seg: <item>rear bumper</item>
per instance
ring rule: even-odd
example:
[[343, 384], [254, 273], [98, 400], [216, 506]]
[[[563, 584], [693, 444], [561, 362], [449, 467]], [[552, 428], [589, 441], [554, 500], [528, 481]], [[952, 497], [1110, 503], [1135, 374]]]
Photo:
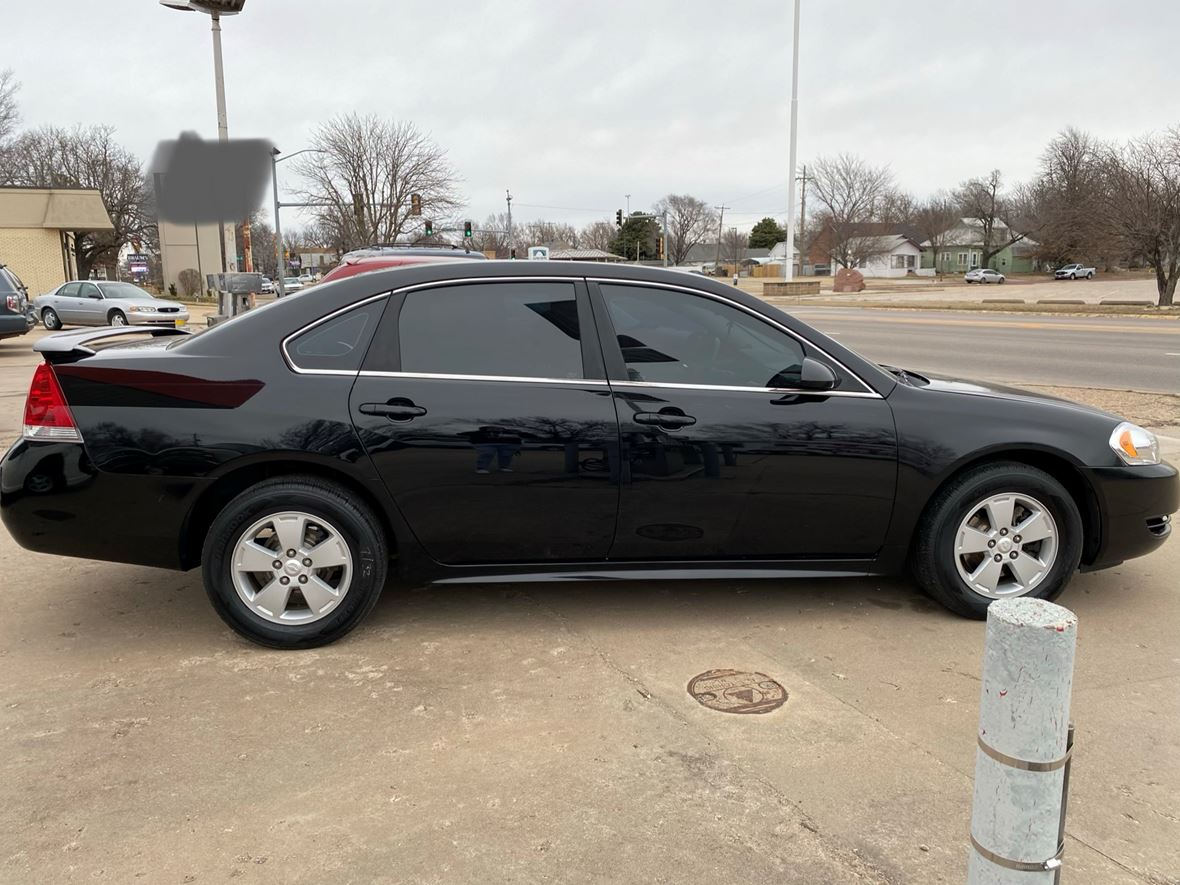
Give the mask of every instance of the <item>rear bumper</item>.
[[24, 313], [5, 313], [0, 315], [0, 338], [7, 338], [22, 335], [26, 333], [30, 330], [31, 326], [28, 315]]
[[1172, 535], [1174, 521], [1170, 518], [1180, 507], [1180, 478], [1174, 466], [1164, 463], [1153, 466], [1091, 468], [1084, 471], [1097, 498], [1101, 521], [1100, 540], [1095, 554], [1082, 567], [1087, 571], [1105, 568], [1154, 551]]
[[175, 569], [180, 569], [180, 527], [194, 482], [161, 477], [103, 473], [95, 469], [81, 444], [19, 441], [13, 445], [0, 463], [0, 519], [17, 543], [30, 551]]

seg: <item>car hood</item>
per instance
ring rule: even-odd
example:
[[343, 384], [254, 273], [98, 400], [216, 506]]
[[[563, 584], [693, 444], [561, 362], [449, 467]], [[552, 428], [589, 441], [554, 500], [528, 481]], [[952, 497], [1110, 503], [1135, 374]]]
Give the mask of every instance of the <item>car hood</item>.
[[964, 379], [942, 375], [923, 373], [920, 375], [930, 383], [924, 385], [919, 385], [921, 389], [956, 394], [992, 397], [1037, 402], [1106, 416], [1118, 420], [1122, 418], [1103, 410], [1058, 397], [1006, 385], [999, 383]]

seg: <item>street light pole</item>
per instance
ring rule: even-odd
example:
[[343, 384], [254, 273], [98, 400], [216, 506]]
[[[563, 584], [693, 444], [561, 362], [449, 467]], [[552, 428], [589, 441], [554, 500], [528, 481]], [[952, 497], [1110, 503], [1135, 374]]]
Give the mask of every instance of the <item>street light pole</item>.
[[784, 264], [784, 279], [789, 282], [794, 276], [793, 258], [795, 230], [795, 190], [797, 155], [798, 69], [799, 53], [800, 5], [801, 0], [794, 1], [790, 120], [787, 229]]
[[[280, 158], [281, 151], [273, 146], [271, 152], [275, 239], [276, 261], [276, 273], [277, 297], [285, 297], [285, 278], [284, 251], [281, 230], [280, 209], [284, 205], [280, 202], [277, 177], [277, 162], [284, 161], [305, 153], [325, 153], [321, 150], [312, 148], [301, 150]], [[305, 204], [286, 204], [290, 205], [307, 205]]]

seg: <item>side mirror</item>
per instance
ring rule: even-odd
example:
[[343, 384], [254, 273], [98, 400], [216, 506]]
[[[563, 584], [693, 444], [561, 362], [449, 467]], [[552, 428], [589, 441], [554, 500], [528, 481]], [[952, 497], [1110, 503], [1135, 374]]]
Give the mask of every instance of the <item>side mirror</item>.
[[832, 369], [825, 364], [810, 357], [805, 357], [801, 365], [800, 381], [798, 386], [803, 389], [821, 391], [835, 389], [838, 380]]

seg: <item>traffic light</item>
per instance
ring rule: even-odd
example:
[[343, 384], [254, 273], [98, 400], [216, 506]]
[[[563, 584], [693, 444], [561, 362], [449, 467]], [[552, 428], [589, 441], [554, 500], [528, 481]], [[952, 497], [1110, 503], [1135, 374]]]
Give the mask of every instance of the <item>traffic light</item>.
[[433, 224], [432, 220], [426, 220], [424, 229], [425, 235], [429, 237], [433, 235]]
[[420, 216], [422, 213], [422, 203], [420, 195], [415, 193], [411, 195], [411, 215], [416, 216]]
[[471, 221], [464, 221], [464, 238], [470, 238], [473, 236], [472, 223]]
[[623, 210], [619, 209], [616, 213], [616, 225], [621, 228], [623, 221]]

